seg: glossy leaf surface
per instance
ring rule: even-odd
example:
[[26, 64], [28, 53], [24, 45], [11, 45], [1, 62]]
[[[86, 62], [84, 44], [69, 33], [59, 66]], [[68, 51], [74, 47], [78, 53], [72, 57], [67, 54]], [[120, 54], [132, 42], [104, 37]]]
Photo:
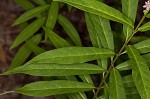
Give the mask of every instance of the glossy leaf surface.
[[16, 20], [13, 25], [17, 25], [29, 20], [30, 19], [31, 19], [36, 16], [43, 12], [49, 8], [49, 5], [43, 5], [45, 6], [40, 6], [28, 11], [23, 14], [18, 18]]
[[30, 64], [22, 66], [19, 67], [6, 72], [3, 74], [10, 74], [21, 73], [37, 76], [65, 76], [76, 75], [91, 74], [95, 74], [100, 73], [105, 70], [102, 69], [102, 68], [96, 65], [90, 64], [47, 64], [41, 63], [43, 64], [36, 63], [38, 64], [34, 63], [36, 64], [32, 63], [34, 64]]
[[73, 25], [68, 19], [61, 15], [58, 16], [58, 21], [61, 26], [62, 26], [65, 31], [73, 41], [77, 46], [82, 46], [81, 41], [79, 35], [77, 31]]
[[139, 26], [138, 31], [144, 32], [150, 30], [150, 22], [148, 22], [146, 23], [140, 27]]
[[141, 56], [137, 49], [136, 49], [132, 46], [131, 45], [127, 47], [127, 51], [130, 59], [132, 69], [132, 73], [133, 79], [137, 88], [138, 91], [142, 99], [150, 99], [150, 93], [149, 95], [150, 91], [150, 87], [149, 85], [150, 81], [150, 78], [149, 80], [150, 74], [149, 69], [145, 61]]
[[19, 35], [17, 36], [15, 40], [11, 46], [11, 49], [16, 47], [20, 44], [22, 43], [29, 38], [36, 32], [39, 30], [44, 23], [45, 22], [45, 18], [46, 17], [42, 18], [36, 20], [29, 25], [21, 31]]
[[50, 63], [65, 64], [81, 63], [82, 63], [98, 59], [102, 58], [106, 58], [114, 55], [114, 52], [110, 50], [106, 49], [102, 49], [93, 47], [64, 47], [66, 48], [61, 48], [53, 50], [48, 51], [41, 54], [37, 56], [27, 63], [34, 63], [32, 62], [41, 63]]
[[44, 28], [45, 31], [47, 35], [56, 48], [68, 47], [72, 45], [70, 44], [64, 39], [57, 34], [53, 32], [53, 31], [48, 28]]
[[53, 0], [56, 1], [63, 2], [75, 7], [87, 12], [98, 15], [104, 18], [112, 20], [118, 22], [128, 25], [133, 28], [133, 24], [131, 20], [122, 14], [122, 13], [115, 9], [101, 2], [94, 0]]
[[81, 82], [74, 81], [62, 80], [57, 80], [53, 81], [41, 81], [32, 83], [24, 86], [24, 87], [16, 89], [16, 92], [26, 95], [31, 96], [47, 96], [60, 94], [73, 93], [78, 92], [89, 91], [94, 89], [94, 86], [90, 84]]
[[[137, 13], [137, 9], [139, 0], [122, 0], [122, 11], [124, 15], [125, 15], [130, 19], [131, 19], [134, 24], [136, 16]], [[124, 25], [123, 26], [123, 31], [126, 38], [126, 39], [130, 37], [133, 32], [132, 33], [133, 29], [131, 27]]]
[[126, 99], [124, 86], [123, 85], [122, 79], [120, 74], [117, 69], [114, 68], [111, 72], [110, 75], [109, 83], [109, 87], [110, 99]]
[[[32, 49], [31, 51], [30, 49], [27, 45], [27, 43], [26, 43], [23, 45], [22, 46], [17, 53], [13, 59], [10, 65], [9, 69], [12, 69], [17, 67], [23, 64], [30, 55], [32, 53]], [[31, 42], [36, 45], [39, 44], [40, 40], [41, 42], [42, 36], [41, 34], [38, 34], [34, 36], [28, 40], [27, 41]]]

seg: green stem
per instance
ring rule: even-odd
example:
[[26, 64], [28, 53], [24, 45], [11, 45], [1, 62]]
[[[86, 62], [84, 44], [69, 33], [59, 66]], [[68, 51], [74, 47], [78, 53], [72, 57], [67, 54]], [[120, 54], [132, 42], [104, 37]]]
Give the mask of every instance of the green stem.
[[14, 91], [5, 91], [7, 92], [0, 93], [0, 96], [3, 95], [10, 93], [16, 92]]
[[131, 39], [134, 35], [134, 34], [138, 32], [138, 29], [144, 20], [145, 19], [145, 15], [144, 15], [137, 26], [134, 30], [132, 34], [125, 42], [122, 47], [116, 55], [114, 59], [111, 63], [111, 64], [104, 77], [99, 85], [95, 94], [93, 98], [93, 99], [97, 99], [98, 94], [102, 88], [102, 87], [104, 83], [112, 68], [113, 68], [116, 61], [122, 53], [124, 49], [127, 45]]

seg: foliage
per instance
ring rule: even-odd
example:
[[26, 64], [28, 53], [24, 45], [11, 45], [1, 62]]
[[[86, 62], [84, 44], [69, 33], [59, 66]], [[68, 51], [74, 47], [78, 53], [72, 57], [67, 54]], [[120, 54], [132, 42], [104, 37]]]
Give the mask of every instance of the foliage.
[[[122, 3], [122, 7], [121, 11], [110, 6], [104, 3], [103, 0], [33, 0], [33, 2], [26, 0], [16, 0], [14, 1], [27, 11], [17, 18], [13, 25], [13, 26], [18, 25], [21, 27], [21, 31], [13, 43], [10, 49], [12, 49], [20, 45], [21, 46], [18, 52], [14, 58], [8, 70], [0, 75], [3, 76], [11, 74], [22, 73], [34, 76], [41, 76], [46, 79], [28, 84], [23, 87], [15, 89], [14, 91], [10, 91], [0, 94], [2, 95], [6, 93], [17, 92], [25, 95], [32, 96], [46, 96], [55, 95], [56, 99], [150, 99], [150, 89], [149, 85], [150, 81], [149, 79], [150, 75], [149, 69], [150, 61], [150, 39], [145, 37], [139, 36], [138, 39], [134, 35], [139, 32], [145, 32], [150, 30], [150, 22], [143, 24], [144, 19], [150, 17], [149, 11], [150, 5], [147, 1], [145, 6], [149, 6], [144, 12], [143, 16], [141, 20], [136, 27], [134, 26], [136, 18], [138, 5], [139, 0], [121, 0], [118, 2]], [[70, 20], [59, 12], [60, 8], [67, 5], [69, 12], [73, 7], [82, 10], [85, 15], [85, 20], [89, 34], [89, 40], [93, 44], [85, 47], [83, 43], [78, 32]], [[66, 33], [70, 40], [62, 37], [54, 30], [56, 23], [58, 23]], [[41, 43], [45, 43], [52, 47], [51, 49], [47, 49], [38, 45]], [[98, 86], [94, 86], [98, 83], [91, 78], [96, 75], [100, 76], [97, 78], [100, 82]], [[111, 29], [113, 28], [110, 22], [117, 24], [115, 28], [118, 29]], [[88, 95], [84, 92], [91, 91], [90, 95]], [[31, 55], [35, 57], [30, 58]], [[51, 77], [54, 78], [47, 79]]]

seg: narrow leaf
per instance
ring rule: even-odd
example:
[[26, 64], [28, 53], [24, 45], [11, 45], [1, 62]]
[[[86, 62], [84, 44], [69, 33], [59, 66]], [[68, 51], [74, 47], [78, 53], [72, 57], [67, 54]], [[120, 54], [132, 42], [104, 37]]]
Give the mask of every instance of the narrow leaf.
[[122, 80], [125, 88], [128, 87], [135, 87], [135, 86], [132, 75], [129, 75], [122, 77]]
[[[139, 0], [122, 0], [122, 10], [123, 14], [127, 16], [134, 24], [135, 20], [137, 13], [138, 4]], [[132, 33], [133, 29], [131, 27], [124, 25], [123, 26], [123, 32], [126, 38], [126, 39], [130, 37], [133, 32]]]
[[138, 31], [145, 32], [145, 31], [149, 31], [150, 29], [150, 22], [148, 22], [146, 23], [140, 27], [139, 26]]
[[45, 31], [47, 35], [56, 48], [68, 47], [71, 46], [67, 41], [55, 33], [51, 30], [47, 28], [43, 28]]
[[[32, 52], [33, 51], [29, 49], [27, 45], [27, 43], [25, 43], [19, 50], [13, 59], [10, 65], [9, 69], [12, 69], [17, 67], [21, 65], [25, 62]], [[28, 40], [27, 41], [31, 42], [36, 45], [39, 44], [42, 38], [42, 35], [40, 34], [38, 34], [34, 36]]]
[[65, 76], [76, 75], [91, 74], [97, 74], [103, 72], [101, 71], [105, 71], [102, 68], [96, 65], [90, 64], [66, 64], [68, 65], [64, 64], [54, 64], [38, 63], [32, 63], [34, 64], [30, 64], [22, 66], [19, 67], [6, 72], [3, 74], [8, 74], [6, 75], [11, 74], [22, 73], [31, 75], [36, 76]]
[[46, 4], [45, 0], [34, 0], [34, 2], [40, 5], [46, 5]]
[[40, 47], [33, 43], [29, 41], [26, 41], [26, 43], [29, 49], [36, 55], [38, 55], [46, 51], [46, 50]]
[[31, 96], [47, 96], [60, 94], [73, 93], [78, 92], [89, 91], [94, 89], [94, 86], [90, 84], [81, 82], [74, 81], [62, 80], [57, 80], [53, 81], [41, 81], [32, 83], [25, 86], [21, 88], [16, 89], [16, 92], [26, 95]]
[[11, 49], [14, 48], [26, 40], [30, 37], [41, 28], [41, 27], [44, 23], [45, 22], [45, 18], [41, 18], [39, 19], [38, 19], [33, 22], [24, 29], [23, 29], [19, 35], [17, 37], [11, 46]]
[[40, 6], [28, 11], [23, 14], [18, 18], [16, 20], [13, 24], [13, 26], [16, 25], [20, 24], [31, 19], [36, 16], [40, 14], [49, 8], [49, 5], [43, 5], [45, 6]]
[[[107, 48], [113, 50], [114, 50], [114, 46], [113, 35], [111, 30], [109, 21], [108, 20], [96, 15], [88, 13], [87, 12], [85, 16], [88, 29], [90, 36], [93, 46], [101, 48]], [[98, 60], [99, 65], [103, 67], [105, 69], [107, 69], [108, 61], [108, 59], [101, 59], [103, 60]]]
[[150, 87], [149, 85], [150, 81], [150, 78], [149, 80], [150, 74], [149, 69], [145, 61], [140, 55], [140, 54], [137, 49], [136, 49], [132, 46], [131, 45], [127, 47], [127, 51], [130, 59], [132, 69], [132, 73], [133, 79], [137, 88], [138, 91], [142, 99], [150, 99], [150, 93], [149, 95], [150, 91]]
[[133, 24], [131, 20], [122, 14], [122, 13], [115, 9], [101, 2], [94, 0], [53, 0], [56, 1], [63, 2], [75, 7], [90, 13], [98, 15], [104, 18], [112, 20], [118, 22], [128, 25], [133, 28]]
[[125, 92], [123, 84], [120, 73], [117, 71], [118, 70], [114, 68], [111, 72], [110, 75], [109, 83], [109, 87], [110, 99], [126, 99]]
[[70, 21], [68, 19], [61, 15], [58, 16], [58, 21], [61, 26], [62, 26], [65, 31], [73, 41], [77, 46], [82, 46], [81, 41], [81, 40], [77, 31]]
[[27, 0], [15, 0], [15, 4], [16, 3], [26, 10], [30, 10], [34, 8], [35, 8], [35, 6]]
[[48, 51], [41, 54], [37, 56], [27, 63], [34, 63], [32, 62], [41, 63], [50, 63], [65, 64], [81, 63], [82, 63], [98, 59], [102, 58], [106, 58], [114, 55], [114, 51], [113, 53], [112, 51], [107, 49], [103, 49], [92, 47], [64, 47], [66, 48], [61, 48], [53, 50]]
[[148, 40], [144, 40], [136, 44], [134, 44], [134, 47], [140, 51], [141, 54], [142, 52], [142, 54], [150, 52], [150, 39], [146, 39]]
[[46, 27], [52, 30], [54, 27], [57, 20], [57, 19], [59, 8], [58, 2], [56, 2], [52, 1], [49, 11], [48, 16], [46, 23]]
[[[124, 62], [116, 66], [116, 67], [119, 71], [126, 70], [130, 70], [131, 68], [131, 64], [129, 60], [128, 60]], [[149, 67], [150, 65], [150, 54], [148, 53], [149, 54], [142, 55], [142, 56], [146, 62]]]

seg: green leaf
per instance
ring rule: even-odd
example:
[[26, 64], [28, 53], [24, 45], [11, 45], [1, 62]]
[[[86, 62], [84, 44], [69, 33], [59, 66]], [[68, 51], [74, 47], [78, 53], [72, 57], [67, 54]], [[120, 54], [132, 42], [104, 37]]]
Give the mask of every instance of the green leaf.
[[148, 13], [147, 15], [146, 13], [146, 18], [150, 18], [150, 13]]
[[26, 41], [26, 43], [29, 49], [36, 55], [38, 55], [46, 51], [46, 50], [40, 47], [33, 43], [29, 41]]
[[34, 0], [34, 2], [40, 5], [46, 5], [46, 4], [45, 0]]
[[73, 25], [68, 19], [61, 15], [58, 16], [58, 21], [61, 26], [62, 26], [65, 31], [73, 41], [77, 46], [82, 46], [81, 41], [81, 40], [77, 31]]
[[[17, 67], [21, 65], [25, 62], [32, 52], [32, 49], [31, 51], [27, 45], [27, 43], [25, 43], [19, 50], [13, 59], [10, 65], [9, 69], [12, 69]], [[39, 44], [42, 38], [42, 35], [40, 34], [38, 34], [34, 36], [28, 40], [27, 41], [31, 42], [36, 45]]]
[[64, 39], [55, 33], [51, 30], [47, 28], [44, 28], [43, 26], [43, 28], [45, 31], [47, 35], [56, 48], [68, 47], [72, 45], [70, 44]]
[[76, 75], [91, 74], [97, 74], [103, 72], [104, 70], [100, 67], [96, 65], [90, 64], [55, 64], [39, 63], [32, 63], [34, 64], [30, 64], [22, 66], [19, 67], [11, 70], [4, 73], [2, 74], [6, 75], [11, 74], [22, 73], [31, 75], [36, 76], [67, 76]]
[[41, 81], [32, 83], [25, 86], [21, 88], [16, 89], [16, 92], [26, 95], [31, 96], [47, 96], [60, 94], [73, 93], [78, 92], [89, 91], [94, 89], [94, 86], [90, 84], [81, 82], [74, 81], [60, 80], [57, 80], [53, 81]]
[[41, 63], [50, 63], [65, 64], [81, 63], [82, 63], [98, 59], [102, 58], [106, 58], [114, 55], [114, 52], [110, 50], [106, 49], [102, 49], [93, 47], [64, 47], [66, 48], [61, 48], [48, 51], [41, 54], [37, 56], [27, 63], [34, 63], [32, 62]]
[[48, 16], [46, 23], [46, 27], [52, 30], [54, 27], [57, 20], [57, 19], [59, 8], [58, 2], [54, 2], [52, 1], [49, 11]]
[[141, 56], [137, 49], [136, 49], [132, 46], [131, 45], [127, 47], [128, 56], [129, 56], [131, 64], [132, 69], [132, 73], [133, 79], [137, 88], [138, 91], [142, 99], [150, 99], [150, 93], [149, 95], [150, 91], [150, 87], [149, 85], [150, 81], [150, 78], [149, 80], [150, 74], [149, 69], [145, 61]]
[[[77, 92], [79, 93], [74, 93], [66, 94], [69, 98], [70, 99], [87, 99], [87, 97], [84, 92]], [[60, 77], [56, 77], [61, 80], [66, 80], [77, 81], [77, 78], [74, 76], [58, 76]]]
[[[122, 0], [122, 10], [123, 14], [127, 16], [131, 21], [132, 19], [133, 24], [135, 21], [135, 20], [137, 13], [138, 4], [139, 0]], [[123, 26], [123, 32], [126, 38], [126, 39], [130, 37], [133, 32], [132, 33], [133, 29], [131, 27], [124, 25]]]
[[[130, 70], [131, 69], [131, 65], [129, 60], [128, 60], [124, 62], [116, 66], [116, 67], [119, 71], [126, 70]], [[148, 65], [149, 67], [150, 65], [150, 53], [148, 54], [142, 55], [142, 56]]]
[[150, 29], [150, 22], [148, 22], [146, 23], [140, 27], [139, 26], [138, 31], [145, 32], [145, 31], [149, 31]]
[[27, 0], [15, 0], [15, 4], [16, 3], [26, 10], [30, 10], [34, 8], [35, 8], [35, 6]]
[[123, 85], [122, 79], [120, 74], [117, 70], [117, 69], [114, 68], [111, 72], [110, 75], [109, 83], [109, 87], [110, 99], [126, 99], [124, 86]]
[[117, 10], [101, 2], [94, 0], [53, 0], [56, 1], [63, 2], [75, 7], [87, 12], [98, 15], [104, 18], [115, 21], [121, 23], [128, 25], [133, 28], [133, 22], [125, 16], [120, 12]]
[[113, 35], [111, 29], [110, 24], [108, 20], [93, 14], [87, 13], [86, 14], [86, 21], [89, 32], [91, 36], [92, 41], [94, 42], [94, 39], [92, 39], [92, 37], [97, 39], [95, 39], [95, 41], [98, 43], [94, 44], [92, 44], [96, 47], [100, 47], [99, 44], [100, 42], [103, 48], [107, 48], [113, 50], [114, 50], [114, 46]]
[[[109, 49], [114, 50], [114, 46], [113, 35], [111, 30], [109, 21], [108, 20], [93, 14], [87, 13], [86, 12], [85, 16], [88, 29], [92, 43], [94, 47], [104, 48], [108, 48]], [[99, 65], [103, 67], [105, 69], [107, 69], [108, 61], [108, 59], [101, 59], [103, 60], [98, 60]]]
[[135, 86], [132, 75], [128, 75], [123, 77], [122, 76], [122, 81], [124, 85], [125, 88], [131, 87], [135, 87]]
[[[88, 83], [93, 84], [93, 82], [90, 76], [91, 75], [79, 75], [79, 76], [82, 80], [84, 82]], [[101, 69], [102, 69], [102, 68], [101, 67]], [[104, 71], [104, 70], [103, 69], [103, 71]], [[99, 73], [100, 73], [100, 72], [99, 71]]]
[[15, 40], [11, 46], [11, 49], [16, 47], [20, 44], [22, 43], [30, 37], [41, 28], [41, 27], [44, 23], [45, 22], [45, 18], [46, 17], [42, 18], [36, 20], [29, 25], [24, 29], [23, 29], [19, 35], [17, 36]]
[[104, 86], [104, 95], [105, 99], [109, 99], [109, 88], [106, 83]]
[[136, 44], [134, 44], [134, 47], [139, 50], [141, 54], [142, 54], [150, 52], [150, 39], [146, 39], [148, 40], [144, 40]]
[[16, 20], [13, 24], [13, 26], [16, 25], [20, 24], [31, 19], [36, 16], [47, 10], [49, 7], [49, 5], [43, 5], [45, 6], [40, 6], [28, 11], [23, 14], [18, 18]]

